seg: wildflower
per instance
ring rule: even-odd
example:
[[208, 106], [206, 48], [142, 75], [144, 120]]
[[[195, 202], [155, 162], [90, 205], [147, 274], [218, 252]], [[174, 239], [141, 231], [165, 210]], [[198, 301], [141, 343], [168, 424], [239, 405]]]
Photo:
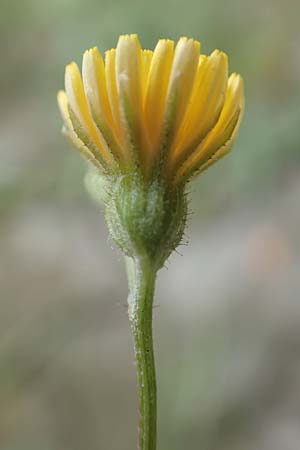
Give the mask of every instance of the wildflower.
[[187, 182], [230, 151], [241, 121], [244, 103], [242, 78], [236, 74], [228, 75], [228, 63], [226, 54], [217, 49], [208, 56], [200, 54], [200, 43], [192, 39], [181, 38], [176, 45], [170, 40], [160, 40], [154, 50], [142, 50], [137, 35], [120, 36], [117, 47], [106, 52], [104, 60], [96, 47], [84, 52], [81, 75], [77, 65], [73, 62], [66, 67], [65, 80], [65, 91], [58, 92], [58, 100], [64, 123], [63, 132], [79, 150], [96, 168], [101, 180], [98, 184], [97, 195], [102, 197], [106, 205], [106, 219], [111, 237], [130, 259], [126, 258], [129, 282], [129, 316], [132, 328], [138, 376], [138, 389], [140, 404], [140, 421], [139, 450], [156, 450], [156, 386], [152, 332], [152, 309], [156, 274], [170, 254], [180, 244], [186, 223], [187, 207], [185, 189]]

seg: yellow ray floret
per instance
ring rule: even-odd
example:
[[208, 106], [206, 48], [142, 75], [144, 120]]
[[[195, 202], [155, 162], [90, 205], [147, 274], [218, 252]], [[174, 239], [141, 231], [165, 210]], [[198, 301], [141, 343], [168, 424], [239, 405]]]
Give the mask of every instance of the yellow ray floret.
[[147, 86], [147, 82], [149, 74], [151, 63], [153, 56], [153, 51], [149, 50], [143, 50], [142, 53], [142, 64], [141, 75], [142, 95], [142, 101], [144, 104], [145, 95]]
[[127, 173], [138, 170], [146, 180], [155, 177], [163, 177], [167, 183], [175, 185], [183, 183], [206, 168], [229, 151], [238, 130], [244, 105], [243, 84], [240, 75], [232, 74], [228, 79], [228, 59], [226, 53], [216, 50], [209, 56], [200, 55], [200, 42], [184, 37], [179, 39], [176, 46], [172, 40], [160, 39], [154, 50], [142, 50], [137, 35], [126, 35], [120, 37], [116, 48], [105, 52], [105, 63], [96, 47], [84, 52], [81, 77], [77, 64], [73, 63], [67, 65], [65, 79], [65, 92], [59, 92], [58, 99], [65, 126], [65, 132], [72, 141], [88, 159], [108, 173]]
[[112, 49], [105, 52], [105, 71], [107, 87], [107, 93], [116, 131], [117, 135], [118, 133], [119, 140], [123, 141], [124, 137], [122, 132], [121, 121], [120, 108], [118, 96], [118, 91], [116, 77], [116, 49]]
[[122, 160], [123, 156], [120, 143], [114, 122], [109, 101], [107, 90], [105, 68], [103, 60], [101, 55], [96, 47], [84, 52], [82, 67], [82, 75], [84, 88], [91, 115], [111, 152], [117, 159]]
[[176, 46], [169, 83], [167, 96], [165, 116], [165, 127], [167, 131], [167, 144], [171, 149], [173, 140], [181, 124], [188, 106], [194, 83], [199, 61], [200, 43], [192, 39], [181, 38], [178, 42]]
[[240, 76], [236, 74], [232, 74], [229, 79], [227, 89], [225, 103], [218, 121], [215, 126], [193, 153], [179, 169], [176, 175], [176, 180], [187, 179], [200, 171], [202, 171], [212, 163], [219, 159], [230, 150], [233, 140], [237, 133], [244, 109], [243, 81]]
[[146, 93], [144, 104], [144, 117], [148, 134], [152, 145], [152, 153], [159, 150], [159, 141], [162, 131], [162, 127], [165, 109], [166, 98], [169, 84], [169, 80], [173, 61], [174, 47], [174, 42], [169, 40], [160, 40], [157, 45], [154, 51], [147, 82]]
[[112, 116], [107, 93], [104, 62], [100, 53], [96, 47], [86, 51], [83, 56], [82, 69], [83, 83], [86, 97], [91, 107], [103, 122], [107, 123], [110, 126], [112, 126]]
[[69, 108], [78, 122], [78, 126], [74, 126], [75, 131], [87, 137], [86, 142], [90, 141], [90, 144], [98, 149], [100, 159], [101, 157], [108, 164], [111, 160], [109, 149], [107, 149], [104, 141], [91, 116], [82, 80], [77, 64], [73, 62], [66, 67], [65, 78], [65, 85]]
[[189, 154], [190, 150], [199, 144], [216, 123], [224, 103], [226, 88], [228, 77], [228, 67], [227, 56], [222, 52], [215, 50], [209, 57], [201, 58], [199, 64], [190, 103], [188, 106], [182, 125], [179, 129], [174, 147], [170, 157], [172, 161], [177, 160], [182, 161]]
[[59, 91], [57, 95], [58, 104], [60, 109], [61, 114], [64, 120], [65, 124], [63, 128], [63, 133], [72, 144], [79, 149], [80, 153], [88, 160], [94, 164], [97, 168], [101, 170], [102, 166], [93, 153], [90, 149], [86, 147], [84, 143], [80, 139], [74, 130], [72, 122], [70, 116], [68, 106], [68, 102], [66, 94], [64, 91]]
[[[141, 131], [142, 121], [142, 62], [143, 64], [142, 51], [138, 39], [136, 35], [129, 36], [120, 36], [116, 51], [116, 78], [120, 111], [122, 120], [121, 125], [124, 129], [124, 133], [127, 137], [127, 145], [130, 150], [133, 146], [136, 153], [140, 150], [139, 146], [142, 145], [142, 133]], [[133, 158], [134, 156], [131, 151], [130, 157]]]

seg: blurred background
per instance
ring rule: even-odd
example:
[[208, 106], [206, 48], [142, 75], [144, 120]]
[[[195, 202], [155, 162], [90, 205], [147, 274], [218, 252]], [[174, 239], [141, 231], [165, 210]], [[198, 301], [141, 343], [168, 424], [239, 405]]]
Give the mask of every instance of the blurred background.
[[87, 166], [60, 135], [61, 121], [56, 103], [56, 91], [62, 87], [65, 65], [73, 59], [80, 63], [83, 50], [95, 45], [102, 51], [115, 45], [119, 34], [137, 32], [144, 47], [153, 48], [158, 38], [186, 35], [201, 40], [205, 54], [218, 47], [230, 54], [230, 70], [242, 73], [245, 79], [247, 105], [244, 120], [233, 152], [203, 175], [191, 186], [192, 214], [187, 232], [190, 244], [171, 257], [167, 268], [159, 273], [156, 299], [155, 324], [159, 395], [159, 449], [244, 450], [298, 450], [300, 439], [300, 148], [300, 100], [299, 3], [292, 0], [217, 1], [213, 0], [153, 0], [146, 2], [138, 0], [24, 0], [20, 2], [1, 0], [0, 31], [1, 64], [0, 77], [0, 293], [0, 450], [131, 450], [136, 448], [136, 423], [135, 370], [126, 307], [127, 286], [122, 256], [108, 239], [102, 209], [92, 201], [86, 192], [83, 180]]

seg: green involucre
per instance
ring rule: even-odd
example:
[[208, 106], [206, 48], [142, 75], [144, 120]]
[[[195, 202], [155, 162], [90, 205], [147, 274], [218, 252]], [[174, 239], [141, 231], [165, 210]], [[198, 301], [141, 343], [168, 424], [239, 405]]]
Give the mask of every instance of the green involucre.
[[181, 242], [186, 222], [187, 208], [186, 196], [184, 190], [180, 188], [170, 190], [162, 180], [155, 179], [147, 184], [138, 173], [124, 175], [120, 175], [111, 179], [108, 198], [106, 204], [106, 219], [110, 234], [113, 239], [126, 255], [134, 258], [141, 257], [148, 257], [158, 270], [172, 252]]

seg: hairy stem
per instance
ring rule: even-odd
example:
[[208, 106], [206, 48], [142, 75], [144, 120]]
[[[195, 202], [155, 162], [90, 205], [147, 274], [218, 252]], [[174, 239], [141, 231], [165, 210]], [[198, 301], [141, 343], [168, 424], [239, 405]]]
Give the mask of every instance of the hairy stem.
[[139, 426], [139, 450], [156, 450], [157, 405], [156, 396], [156, 384], [155, 367], [153, 346], [152, 321], [153, 299], [156, 275], [156, 271], [148, 258], [137, 258], [126, 263], [131, 286], [128, 303], [129, 303], [129, 316], [133, 335], [135, 356], [137, 368], [137, 379], [140, 417]]

